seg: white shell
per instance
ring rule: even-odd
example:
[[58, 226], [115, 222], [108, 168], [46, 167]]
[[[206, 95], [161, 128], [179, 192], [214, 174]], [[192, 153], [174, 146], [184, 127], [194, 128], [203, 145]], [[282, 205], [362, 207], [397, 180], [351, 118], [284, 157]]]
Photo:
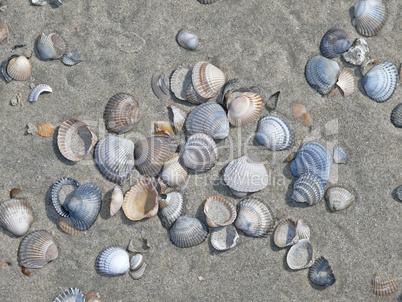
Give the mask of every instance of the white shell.
[[287, 257], [287, 263], [289, 267], [293, 270], [298, 270], [310, 267], [314, 264], [314, 257], [313, 248], [311, 244], [308, 239], [301, 239], [298, 243], [292, 246], [288, 252]]
[[188, 112], [175, 105], [169, 105], [168, 108], [170, 108], [172, 110], [173, 118], [173, 122], [176, 135], [177, 134], [181, 132], [182, 132], [183, 128]]
[[295, 244], [294, 240], [296, 235], [296, 224], [293, 220], [289, 219], [288, 219], [281, 221], [276, 227], [276, 228], [274, 232], [274, 242], [278, 247], [282, 248], [291, 245]]
[[161, 181], [166, 185], [173, 188], [178, 186], [182, 184], [187, 180], [188, 176], [188, 170], [183, 164], [180, 158], [178, 153], [175, 153], [166, 161], [161, 172], [160, 177]]
[[310, 239], [310, 230], [309, 226], [302, 220], [300, 219], [297, 221], [296, 232], [295, 240], [296, 242], [302, 239]]
[[274, 151], [285, 150], [291, 145], [293, 137], [290, 129], [286, 122], [282, 119], [274, 115], [266, 116], [260, 120], [258, 128], [256, 135], [256, 140], [270, 150]]
[[111, 197], [110, 210], [110, 216], [113, 216], [119, 211], [123, 204], [124, 199], [122, 190], [121, 189], [119, 186], [115, 186]]
[[211, 229], [210, 241], [213, 248], [219, 251], [225, 251], [232, 248], [236, 246], [239, 236], [237, 232], [235, 227], [232, 225], [227, 225], [229, 226], [220, 227]]
[[240, 127], [248, 124], [254, 121], [258, 116], [261, 110], [262, 106], [262, 100], [261, 96], [255, 93], [251, 92], [244, 92], [238, 96], [232, 101], [228, 105], [228, 119], [231, 125], [236, 127]]
[[340, 74], [338, 80], [336, 84], [342, 91], [345, 97], [350, 95], [354, 93], [356, 84], [355, 81], [355, 79], [352, 73], [353, 72], [351, 72], [347, 70], [343, 70]]
[[99, 274], [107, 276], [117, 276], [125, 274], [128, 270], [130, 266], [129, 256], [127, 252], [123, 249], [119, 247], [108, 247], [101, 252], [98, 256], [96, 260], [96, 270]]
[[16, 236], [22, 236], [26, 234], [34, 220], [32, 207], [28, 203], [27, 201], [20, 199], [12, 199], [0, 203], [0, 226], [10, 232]]
[[198, 37], [195, 35], [190, 33], [185, 30], [180, 30], [177, 36], [177, 41], [180, 46], [186, 49], [190, 50], [194, 50], [198, 47], [199, 41]]
[[36, 86], [35, 86], [31, 92], [29, 96], [28, 101], [32, 103], [32, 102], [36, 102], [38, 99], [40, 94], [44, 92], [49, 92], [49, 93], [53, 92], [52, 88], [48, 85], [44, 84], [40, 84]]
[[337, 186], [329, 188], [326, 192], [325, 197], [328, 203], [329, 208], [333, 211], [336, 211], [343, 210], [349, 207], [355, 200], [355, 196], [350, 192], [347, 189]]

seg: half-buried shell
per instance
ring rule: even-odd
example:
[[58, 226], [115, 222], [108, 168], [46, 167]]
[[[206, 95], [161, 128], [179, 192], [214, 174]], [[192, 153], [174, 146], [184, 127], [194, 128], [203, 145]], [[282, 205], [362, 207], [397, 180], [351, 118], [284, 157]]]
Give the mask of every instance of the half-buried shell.
[[80, 289], [76, 288], [70, 288], [66, 290], [58, 295], [53, 301], [54, 302], [85, 302], [85, 298], [83, 294]]
[[289, 219], [288, 219], [281, 221], [276, 227], [276, 228], [274, 232], [274, 242], [278, 247], [282, 248], [291, 245], [295, 244], [294, 240], [296, 235], [296, 224], [293, 220]]
[[113, 216], [119, 211], [123, 204], [124, 200], [123, 193], [120, 187], [119, 186], [115, 186], [112, 193], [110, 205], [110, 216]]
[[30, 60], [24, 56], [16, 56], [18, 57], [13, 57], [8, 63], [6, 68], [6, 72], [9, 77], [14, 80], [23, 81], [24, 81], [30, 78], [32, 69]]
[[395, 90], [397, 82], [398, 77], [398, 73], [396, 67], [392, 63], [388, 62], [384, 62], [377, 65], [372, 68], [361, 80], [364, 88], [368, 96], [373, 100], [379, 103], [387, 101], [392, 95]]
[[19, 237], [25, 235], [28, 231], [34, 219], [33, 212], [32, 208], [26, 200], [20, 199], [11, 199], [11, 200], [0, 202], [0, 226], [4, 229], [10, 232], [14, 235]]
[[239, 236], [237, 232], [235, 227], [233, 225], [229, 225], [223, 227], [213, 228], [209, 231], [211, 231], [210, 240], [211, 244], [215, 250], [222, 251], [223, 251], [227, 250], [236, 246]]
[[305, 75], [307, 80], [311, 87], [317, 90], [321, 94], [326, 95], [330, 93], [334, 86], [337, 80], [338, 75], [340, 68], [338, 63], [336, 62], [321, 56], [315, 56], [308, 61], [306, 65], [305, 71]]
[[204, 98], [208, 99], [218, 94], [225, 83], [226, 82], [226, 78], [224, 74], [220, 69], [213, 65], [207, 62], [201, 61], [194, 65], [192, 72], [192, 83], [197, 94]]
[[287, 263], [289, 267], [293, 270], [298, 270], [310, 267], [314, 264], [314, 257], [313, 248], [311, 244], [308, 239], [301, 239], [298, 243], [292, 246], [289, 250], [287, 256]]
[[402, 103], [400, 103], [392, 110], [390, 119], [392, 123], [395, 127], [402, 128]]
[[333, 153], [333, 159], [336, 164], [346, 164], [347, 162], [347, 156], [345, 150], [340, 146], [334, 146]]
[[256, 135], [256, 140], [270, 150], [275, 151], [284, 150], [288, 148], [292, 144], [293, 136], [291, 131], [288, 125], [284, 120], [277, 116], [273, 115], [268, 115], [270, 116], [266, 116], [260, 120], [258, 128]]
[[65, 217], [69, 217], [69, 213], [65, 207], [65, 205], [70, 199], [72, 195], [76, 188], [80, 186], [79, 182], [73, 179], [69, 178], [60, 178], [57, 182], [52, 185], [51, 193], [51, 197], [52, 203], [55, 209], [60, 216]]
[[226, 226], [232, 224], [235, 220], [237, 215], [235, 206], [234, 206], [228, 201], [220, 197], [216, 196], [212, 196], [207, 199], [204, 205], [204, 213], [206, 217], [207, 224], [211, 227], [217, 227]]
[[47, 36], [43, 33], [37, 38], [36, 47], [40, 56], [44, 60], [59, 59], [63, 56], [67, 49], [67, 46], [64, 40], [56, 33], [52, 33]]
[[179, 247], [184, 248], [195, 246], [203, 242], [207, 236], [208, 232], [207, 227], [197, 218], [192, 218], [184, 216], [180, 216], [169, 230], [169, 235], [170, 239], [175, 245]]
[[357, 3], [354, 7], [354, 17], [352, 22], [356, 29], [361, 35], [368, 36], [373, 36], [377, 34], [382, 28], [385, 24], [387, 17], [387, 13], [385, 5], [383, 4], [381, 0], [364, 0]]
[[315, 261], [314, 265], [310, 267], [309, 274], [309, 278], [312, 283], [319, 286], [330, 286], [334, 284], [336, 280], [331, 267], [328, 262], [328, 260], [323, 257], [321, 257], [316, 260]]
[[183, 152], [181, 158], [183, 163], [187, 168], [195, 170], [197, 172], [204, 172], [211, 169], [215, 164], [218, 160], [218, 152], [217, 147], [213, 139], [209, 136], [202, 133], [198, 133], [191, 136], [187, 141], [184, 147]]
[[346, 189], [339, 186], [329, 188], [326, 192], [325, 197], [328, 203], [329, 208], [333, 211], [337, 211], [346, 209], [352, 205], [352, 204], [355, 200], [355, 195], [350, 192]]
[[117, 276], [125, 274], [129, 269], [130, 265], [129, 256], [127, 252], [123, 249], [119, 247], [112, 246], [105, 249], [98, 255], [95, 266], [96, 270], [100, 275], [109, 276]]
[[163, 226], [168, 229], [169, 229], [181, 214], [183, 209], [183, 197], [181, 193], [177, 192], [171, 192], [166, 194], [166, 198], [159, 201], [159, 216]]
[[292, 199], [297, 202], [302, 203], [306, 203], [310, 205], [315, 205], [323, 199], [324, 195], [324, 186], [321, 179], [315, 175], [307, 173], [302, 175], [294, 184]]
[[231, 125], [236, 127], [240, 127], [248, 124], [254, 121], [258, 116], [261, 110], [262, 106], [262, 100], [261, 96], [255, 93], [251, 92], [244, 92], [235, 98], [234, 100], [227, 104], [228, 108], [228, 119]]

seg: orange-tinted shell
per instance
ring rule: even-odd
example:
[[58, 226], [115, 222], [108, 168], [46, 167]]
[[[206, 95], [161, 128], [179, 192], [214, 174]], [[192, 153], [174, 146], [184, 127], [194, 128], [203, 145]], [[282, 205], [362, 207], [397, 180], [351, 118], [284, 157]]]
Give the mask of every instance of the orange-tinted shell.
[[54, 135], [56, 127], [49, 123], [45, 123], [47, 124], [38, 124], [36, 125], [37, 129], [36, 133], [43, 137], [51, 137]]
[[8, 36], [9, 32], [7, 25], [1, 25], [0, 23], [0, 43], [2, 43], [6, 41]]
[[81, 233], [81, 231], [76, 228], [75, 227], [69, 217], [65, 217], [59, 216], [59, 220], [58, 223], [60, 228], [66, 233], [70, 235], [77, 235]]
[[395, 280], [381, 280], [379, 274], [375, 272], [372, 282], [373, 289], [373, 293], [378, 296], [382, 296], [389, 295], [395, 292], [397, 288], [397, 284]]
[[292, 109], [294, 118], [295, 120], [301, 119], [304, 124], [308, 126], [310, 126], [313, 124], [312, 119], [305, 106], [301, 104], [295, 104]]
[[261, 110], [262, 106], [262, 98], [258, 94], [251, 92], [244, 92], [238, 96], [232, 101], [228, 105], [228, 119], [231, 124], [236, 127], [240, 127], [248, 124], [254, 121], [258, 116]]

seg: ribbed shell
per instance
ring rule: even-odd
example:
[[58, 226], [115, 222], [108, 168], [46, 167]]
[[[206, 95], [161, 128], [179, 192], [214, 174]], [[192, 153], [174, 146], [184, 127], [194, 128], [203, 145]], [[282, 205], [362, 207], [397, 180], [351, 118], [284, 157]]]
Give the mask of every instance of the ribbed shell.
[[287, 123], [282, 119], [274, 115], [266, 116], [260, 120], [258, 128], [256, 135], [256, 140], [270, 150], [274, 151], [285, 150], [291, 145], [293, 138], [291, 131]]
[[187, 168], [195, 170], [197, 172], [204, 172], [211, 169], [215, 164], [218, 160], [218, 152], [217, 147], [213, 139], [209, 136], [202, 133], [198, 133], [191, 136], [187, 141], [184, 147], [183, 152], [181, 158], [183, 163]]
[[328, 262], [328, 260], [323, 257], [321, 257], [316, 260], [315, 261], [314, 265], [310, 267], [309, 274], [309, 278], [312, 283], [319, 286], [330, 286], [334, 284], [336, 280], [331, 267]]
[[347, 162], [347, 157], [346, 153], [342, 147], [340, 146], [334, 146], [333, 153], [333, 158], [335, 163], [338, 164], [346, 164]]
[[159, 216], [163, 226], [168, 229], [169, 229], [181, 214], [183, 209], [183, 197], [181, 193], [177, 192], [171, 192], [166, 194], [166, 198], [160, 200], [159, 205]]
[[287, 219], [282, 221], [277, 225], [273, 235], [274, 237], [274, 242], [277, 246], [281, 248], [294, 244], [294, 240], [296, 235], [296, 224], [293, 220], [289, 219]]
[[56, 243], [53, 237], [47, 231], [43, 230], [34, 231], [23, 238], [19, 246], [18, 253], [18, 260], [20, 265], [25, 268], [32, 269], [41, 268], [48, 263], [58, 258], [58, 251]]
[[96, 146], [94, 154], [95, 154], [95, 161], [99, 169], [104, 176], [106, 178], [110, 181], [117, 183], [121, 185], [127, 178], [134, 165], [134, 143], [130, 140], [114, 136], [108, 136], [101, 139]]
[[71, 199], [72, 193], [80, 186], [79, 182], [73, 179], [69, 178], [60, 178], [57, 182], [53, 184], [51, 191], [51, 197], [52, 203], [55, 209], [60, 216], [65, 217], [69, 217], [69, 213], [65, 206], [66, 202]]
[[0, 226], [4, 229], [10, 232], [16, 236], [21, 236], [25, 235], [28, 231], [34, 219], [33, 214], [33, 209], [26, 200], [20, 199], [11, 199], [11, 200], [0, 202]]
[[63, 57], [62, 59], [62, 63], [68, 66], [72, 66], [77, 64], [81, 62], [80, 57], [81, 59], [81, 52], [79, 51], [72, 51], [74, 52], [70, 52]]
[[196, 91], [193, 84], [189, 84], [191, 85], [188, 85], [185, 96], [186, 96], [186, 100], [193, 104], [198, 105], [206, 102], [210, 99], [201, 97]]
[[158, 136], [168, 136], [173, 137], [173, 128], [170, 122], [162, 121], [154, 121], [154, 129], [157, 137]]
[[355, 200], [355, 196], [350, 192], [346, 189], [338, 186], [327, 189], [325, 196], [325, 197], [328, 203], [329, 208], [333, 211], [336, 211], [343, 210], [349, 207]]
[[204, 133], [210, 136], [214, 139], [222, 139], [226, 138], [229, 134], [229, 122], [223, 107], [216, 103], [206, 103], [198, 106], [188, 114], [186, 121], [186, 129], [189, 134]]
[[112, 246], [105, 249], [98, 255], [95, 266], [96, 270], [100, 275], [109, 276], [117, 276], [125, 274], [129, 269], [130, 265], [129, 256], [127, 252], [123, 249], [119, 247]]
[[49, 93], [53, 92], [52, 88], [48, 85], [44, 84], [40, 84], [36, 86], [35, 86], [31, 92], [28, 98], [28, 101], [32, 103], [32, 102], [36, 102], [38, 99], [40, 94], [44, 92], [49, 92]]
[[310, 229], [308, 225], [301, 219], [300, 218], [297, 222], [296, 229], [296, 238], [294, 238], [298, 241], [301, 239], [310, 239]]
[[384, 296], [392, 294], [396, 291], [397, 287], [397, 284], [395, 280], [389, 280], [381, 279], [381, 277], [377, 274], [379, 273], [375, 273], [372, 282], [373, 289], [373, 293], [378, 296]]
[[328, 58], [335, 58], [340, 57], [342, 53], [346, 52], [351, 46], [350, 42], [345, 31], [336, 28], [332, 28], [325, 33], [321, 41], [320, 48], [322, 55]]
[[217, 0], [198, 0], [199, 3], [204, 4], [211, 4], [217, 2]]
[[153, 177], [157, 175], [161, 170], [164, 164], [176, 151], [177, 147], [177, 143], [173, 138], [160, 136], [155, 136], [137, 142], [135, 145], [134, 157], [135, 159], [135, 166], [138, 171], [143, 175], [149, 177]]
[[336, 62], [321, 56], [315, 56], [308, 61], [306, 65], [305, 71], [305, 75], [307, 80], [311, 87], [317, 90], [321, 94], [325, 95], [329, 93], [333, 88], [337, 80], [338, 75], [340, 68], [338, 63]]
[[125, 133], [131, 130], [140, 119], [141, 113], [139, 106], [136, 100], [129, 94], [119, 93], [110, 98], [106, 106], [104, 113], [104, 117], [106, 128], [110, 131], [118, 134]]
[[232, 101], [228, 105], [228, 119], [231, 124], [236, 127], [240, 127], [248, 124], [254, 121], [258, 116], [261, 110], [262, 106], [262, 100], [261, 96], [255, 93], [251, 92], [244, 92], [238, 96]]
[[307, 203], [310, 205], [315, 205], [323, 199], [324, 195], [324, 186], [321, 179], [315, 175], [306, 173], [300, 176], [300, 178], [294, 183], [294, 187], [292, 197], [294, 201], [302, 203]]
[[163, 182], [168, 186], [173, 188], [178, 186], [185, 182], [187, 180], [188, 176], [188, 170], [184, 165], [181, 160], [178, 153], [175, 153], [166, 161], [161, 172], [160, 177]]
[[54, 302], [85, 302], [85, 298], [83, 294], [80, 289], [76, 288], [70, 288], [66, 290], [58, 295], [53, 301]]
[[345, 97], [350, 95], [354, 93], [356, 84], [355, 82], [356, 82], [352, 72], [351, 72], [347, 70], [343, 70], [340, 74], [338, 80], [336, 84], [342, 91]]
[[218, 94], [225, 83], [226, 82], [226, 78], [223, 72], [218, 68], [210, 63], [201, 61], [195, 64], [192, 70], [192, 83], [197, 93], [202, 97], [208, 99]]
[[358, 32], [362, 35], [367, 36], [373, 36], [377, 34], [382, 28], [385, 24], [387, 17], [387, 13], [385, 5], [383, 4], [381, 0], [364, 0], [357, 3], [354, 7], [354, 13], [353, 24]]
[[52, 33], [47, 36], [43, 33], [38, 37], [36, 46], [39, 54], [41, 58], [45, 60], [54, 59], [59, 59], [63, 56], [67, 49], [67, 46], [65, 42], [58, 34], [54, 33]]
[[192, 218], [184, 216], [180, 216], [169, 230], [169, 235], [170, 239], [175, 245], [179, 247], [184, 248], [195, 246], [203, 242], [207, 236], [208, 232], [207, 228], [200, 220], [196, 218]]
[[237, 232], [235, 227], [232, 225], [228, 225], [228, 226], [213, 228], [209, 231], [211, 232], [210, 239], [211, 244], [215, 250], [222, 251], [223, 251], [227, 250], [236, 246], [239, 236]]
[[31, 76], [31, 71], [32, 69], [30, 60], [28, 59], [24, 56], [19, 56], [11, 59], [8, 63], [7, 68], [6, 66], [6, 71], [9, 77], [11, 77], [13, 80], [24, 81], [30, 78]]
[[152, 89], [155, 95], [161, 100], [166, 100], [170, 98], [170, 90], [169, 79], [164, 75], [160, 73], [154, 73], [152, 77], [151, 84]]
[[182, 132], [183, 128], [188, 112], [187, 112], [179, 107], [174, 105], [169, 105], [168, 108], [170, 108], [172, 110], [173, 118], [173, 122], [176, 134]]
[[49, 123], [44, 123], [46, 124], [37, 124], [36, 127], [37, 128], [36, 133], [41, 136], [44, 137], [52, 137], [54, 134], [56, 130], [56, 127], [53, 125]]
[[171, 76], [170, 83], [170, 88], [171, 90], [178, 99], [183, 100], [187, 100], [186, 95], [187, 90], [189, 85], [191, 85], [192, 81], [192, 66], [188, 64], [183, 64], [176, 69]]
[[207, 224], [212, 228], [230, 225], [235, 221], [237, 215], [235, 206], [228, 201], [220, 197], [216, 196], [212, 196], [207, 199], [204, 205], [204, 213], [206, 217]]
[[390, 119], [392, 123], [395, 127], [402, 128], [402, 103], [400, 103], [392, 110]]
[[373, 100], [380, 103], [387, 101], [392, 95], [395, 90], [397, 82], [398, 77], [398, 73], [396, 67], [392, 63], [388, 62], [384, 62], [377, 65], [372, 68], [361, 80], [365, 90], [368, 96]]
[[186, 49], [190, 50], [194, 50], [198, 47], [199, 41], [199, 40], [197, 36], [185, 30], [180, 30], [178, 34], [177, 35], [177, 41], [180, 46]]
[[5, 42], [8, 36], [9, 32], [7, 25], [0, 24], [0, 43], [1, 43]]
[[66, 233], [73, 236], [80, 234], [82, 231], [76, 228], [69, 217], [65, 217], [59, 216], [58, 219], [58, 224], [61, 229]]
[[293, 270], [298, 270], [310, 267], [314, 264], [314, 257], [313, 248], [311, 244], [308, 239], [301, 239], [298, 243], [292, 246], [289, 250], [287, 256], [287, 263], [289, 267]]

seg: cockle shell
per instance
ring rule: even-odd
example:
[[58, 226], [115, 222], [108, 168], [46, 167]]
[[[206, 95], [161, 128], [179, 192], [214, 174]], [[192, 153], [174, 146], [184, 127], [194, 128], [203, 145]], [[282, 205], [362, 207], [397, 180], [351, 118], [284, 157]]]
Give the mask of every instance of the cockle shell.
[[83, 122], [76, 119], [69, 119], [61, 124], [58, 131], [57, 141], [58, 147], [62, 155], [68, 160], [76, 162], [81, 160], [87, 156], [91, 151], [97, 141], [97, 137], [92, 131], [87, 124]]
[[184, 216], [180, 216], [169, 230], [169, 235], [170, 239], [176, 246], [184, 248], [195, 246], [203, 242], [207, 236], [208, 232], [207, 227], [197, 218], [192, 218]]
[[295, 120], [301, 119], [303, 123], [307, 126], [311, 126], [313, 125], [313, 121], [312, 118], [307, 109], [304, 105], [300, 104], [295, 104], [292, 108], [293, 116]]
[[324, 195], [324, 186], [321, 179], [317, 176], [313, 174], [306, 173], [301, 175], [299, 179], [294, 183], [294, 187], [292, 197], [293, 200], [300, 203], [306, 203], [310, 205], [315, 205], [323, 199]]
[[74, 51], [70, 52], [63, 57], [61, 61], [62, 61], [62, 63], [68, 66], [72, 66], [77, 64], [81, 62], [80, 57], [81, 59], [81, 52], [79, 51]]
[[235, 206], [228, 201], [220, 197], [216, 196], [212, 196], [207, 199], [204, 205], [204, 213], [206, 217], [207, 224], [211, 227], [217, 227], [226, 226], [232, 224], [235, 220], [237, 215]]
[[255, 93], [251, 92], [244, 92], [238, 96], [232, 101], [228, 105], [227, 103], [228, 109], [228, 119], [231, 125], [236, 127], [240, 127], [248, 124], [254, 121], [258, 116], [261, 110], [262, 106], [262, 100], [261, 96]]
[[59, 59], [63, 56], [67, 49], [67, 46], [64, 40], [56, 33], [52, 33], [47, 36], [43, 33], [37, 38], [36, 47], [40, 56], [44, 60], [55, 59]]
[[183, 197], [181, 193], [177, 192], [171, 192], [166, 194], [166, 198], [159, 201], [159, 216], [163, 226], [168, 229], [169, 229], [181, 214], [183, 207]]
[[211, 244], [215, 250], [221, 251], [225, 251], [236, 246], [239, 236], [237, 232], [235, 227], [232, 225], [228, 225], [228, 226], [213, 228], [209, 231], [211, 232], [210, 239]]
[[44, 230], [38, 230], [40, 231], [35, 231], [25, 236], [22, 240], [19, 246], [18, 253], [18, 258], [19, 264], [23, 267], [30, 269], [34, 269], [42, 267], [53, 260], [57, 259], [58, 255], [58, 249], [55, 241], [51, 234]]
[[329, 188], [326, 192], [325, 197], [328, 203], [329, 208], [333, 211], [336, 211], [343, 210], [349, 207], [355, 200], [355, 195], [350, 192], [346, 189], [339, 186]]
[[163, 185], [174, 188], [181, 185], [187, 180], [188, 176], [188, 169], [184, 165], [178, 153], [175, 153], [166, 161], [164, 165], [159, 178], [161, 186]]
[[40, 94], [44, 92], [49, 92], [49, 93], [53, 92], [52, 88], [48, 85], [44, 84], [40, 84], [36, 86], [35, 86], [31, 92], [29, 96], [28, 101], [32, 103], [32, 102], [36, 102], [38, 99]]
[[218, 94], [225, 83], [226, 82], [226, 78], [224, 74], [220, 69], [213, 65], [207, 62], [201, 61], [194, 65], [192, 72], [192, 83], [197, 94], [204, 98], [208, 99]]
[[191, 85], [188, 85], [185, 96], [187, 101], [191, 102], [190, 103], [198, 105], [206, 102], [210, 99], [206, 98], [204, 98], [199, 95], [196, 91], [193, 84], [189, 84]]
[[323, 257], [321, 257], [316, 260], [315, 259], [314, 265], [310, 267], [309, 274], [309, 278], [312, 283], [319, 286], [330, 286], [334, 284], [336, 280], [331, 267], [328, 262], [328, 260]]
[[58, 224], [61, 229], [66, 233], [73, 236], [80, 234], [82, 231], [76, 228], [69, 217], [65, 217], [59, 216], [58, 219]]
[[156, 215], [158, 211], [158, 194], [156, 190], [153, 186], [150, 180], [144, 179], [131, 188], [130, 191], [126, 193], [124, 200], [123, 206], [123, 210], [127, 218], [133, 221], [136, 221], [152, 217]]
[[260, 120], [256, 135], [256, 140], [270, 150], [274, 151], [285, 150], [291, 145], [293, 140], [293, 136], [291, 131], [288, 125], [284, 120], [277, 116], [272, 115], [268, 115]]
[[282, 221], [277, 225], [273, 235], [274, 235], [274, 242], [278, 247], [282, 248], [287, 246], [295, 244], [294, 240], [296, 235], [296, 224], [293, 220], [289, 219], [287, 219]]
[[188, 114], [186, 121], [186, 129], [189, 134], [204, 133], [210, 136], [214, 139], [222, 139], [226, 138], [229, 134], [229, 122], [225, 112], [220, 104], [214, 103], [206, 103], [198, 106]]
[[298, 243], [292, 246], [289, 250], [287, 256], [287, 263], [289, 267], [293, 270], [298, 270], [310, 267], [314, 264], [314, 257], [313, 248], [311, 244], [308, 239], [300, 239]]
[[58, 295], [53, 301], [54, 302], [85, 302], [86, 300], [83, 294], [80, 289], [76, 288], [70, 288], [66, 290]]
[[192, 66], [188, 64], [184, 64], [176, 68], [176, 69], [171, 76], [170, 83], [170, 88], [176, 97], [180, 100], [187, 100], [186, 95], [187, 90], [190, 84], [191, 86], [192, 82]]
[[352, 22], [356, 29], [361, 35], [368, 36], [373, 36], [377, 34], [382, 28], [385, 24], [387, 17], [387, 13], [385, 5], [383, 4], [381, 0], [364, 0], [357, 3], [354, 7], [354, 17]]
[[392, 294], [396, 291], [397, 287], [397, 284], [395, 280], [389, 280], [381, 279], [381, 278], [378, 273], [375, 273], [372, 282], [373, 289], [373, 293], [378, 296], [384, 296]]
[[177, 41], [180, 46], [186, 49], [190, 50], [194, 50], [198, 47], [199, 41], [198, 37], [195, 35], [185, 30], [180, 30], [177, 35]]
[[56, 128], [55, 126], [49, 123], [45, 123], [47, 124], [37, 124], [36, 127], [36, 133], [41, 136], [44, 137], [51, 137], [54, 135]]
[[123, 249], [119, 247], [112, 246], [105, 249], [98, 255], [95, 266], [96, 270], [100, 275], [107, 276], [117, 276], [125, 274], [129, 269], [130, 265], [129, 256], [127, 252]]
[[140, 279], [143, 275], [147, 266], [147, 264], [145, 263], [143, 255], [140, 253], [136, 253], [130, 257], [130, 269], [129, 274], [132, 279], [136, 280]]
[[69, 201], [72, 195], [76, 188], [80, 186], [80, 182], [70, 178], [66, 178], [62, 177], [58, 181], [52, 185], [51, 193], [51, 197], [52, 203], [55, 209], [60, 216], [65, 217], [69, 217], [69, 211], [65, 208], [65, 204]]
[[169, 78], [168, 78], [164, 75], [160, 73], [154, 73], [152, 77], [151, 84], [152, 89], [155, 95], [161, 100], [166, 100], [170, 98], [170, 91]]
[[28, 231], [34, 219], [33, 212], [32, 208], [26, 200], [20, 199], [11, 199], [11, 200], [0, 202], [0, 226], [4, 229], [19, 237], [25, 235]]
[[402, 128], [402, 103], [400, 103], [392, 110], [390, 119], [392, 123], [395, 127]]
[[340, 146], [334, 146], [333, 153], [333, 159], [336, 164], [346, 164], [347, 162], [347, 156], [345, 150]]
[[173, 118], [173, 122], [176, 134], [182, 132], [183, 128], [188, 112], [187, 112], [179, 107], [174, 105], [169, 105], [168, 108], [170, 108], [172, 110]]
[[352, 73], [353, 72], [351, 72], [347, 70], [343, 70], [340, 74], [338, 80], [336, 84], [341, 90], [343, 93], [343, 94], [345, 97], [350, 95], [354, 93], [355, 89], [356, 83], [355, 79]]
[[183, 163], [187, 168], [195, 170], [197, 172], [204, 172], [211, 169], [215, 164], [218, 160], [218, 152], [217, 147], [213, 139], [209, 136], [202, 133], [198, 133], [191, 136], [187, 141], [184, 147], [183, 152], [181, 158]]
[[120, 187], [119, 186], [115, 186], [112, 193], [110, 205], [110, 216], [113, 216], [119, 211], [123, 204], [124, 200], [123, 193]]
[[6, 41], [8, 36], [9, 32], [7, 25], [0, 24], [0, 43], [2, 43]]
[[387, 101], [392, 95], [395, 90], [397, 82], [398, 77], [398, 73], [396, 67], [392, 63], [388, 62], [384, 62], [377, 65], [372, 68], [361, 80], [364, 88], [368, 96], [373, 100], [379, 103]]
[[29, 59], [24, 56], [19, 56], [11, 59], [8, 63], [6, 69], [7, 75], [13, 79], [13, 80], [24, 81], [30, 78], [31, 76], [31, 63]]
[[343, 53], [347, 51], [351, 46], [350, 42], [345, 31], [336, 28], [332, 28], [325, 33], [321, 41], [320, 48], [322, 55], [328, 58], [335, 58], [339, 57]]
[[104, 117], [106, 128], [110, 131], [118, 134], [125, 133], [131, 130], [140, 119], [141, 113], [138, 103], [130, 94], [120, 93], [110, 98], [106, 106], [104, 113]]
[[311, 87], [317, 90], [321, 94], [326, 95], [330, 93], [334, 86], [337, 80], [338, 75], [340, 68], [338, 63], [336, 62], [321, 56], [315, 56], [308, 61], [306, 65], [305, 71], [305, 75], [307, 80]]

